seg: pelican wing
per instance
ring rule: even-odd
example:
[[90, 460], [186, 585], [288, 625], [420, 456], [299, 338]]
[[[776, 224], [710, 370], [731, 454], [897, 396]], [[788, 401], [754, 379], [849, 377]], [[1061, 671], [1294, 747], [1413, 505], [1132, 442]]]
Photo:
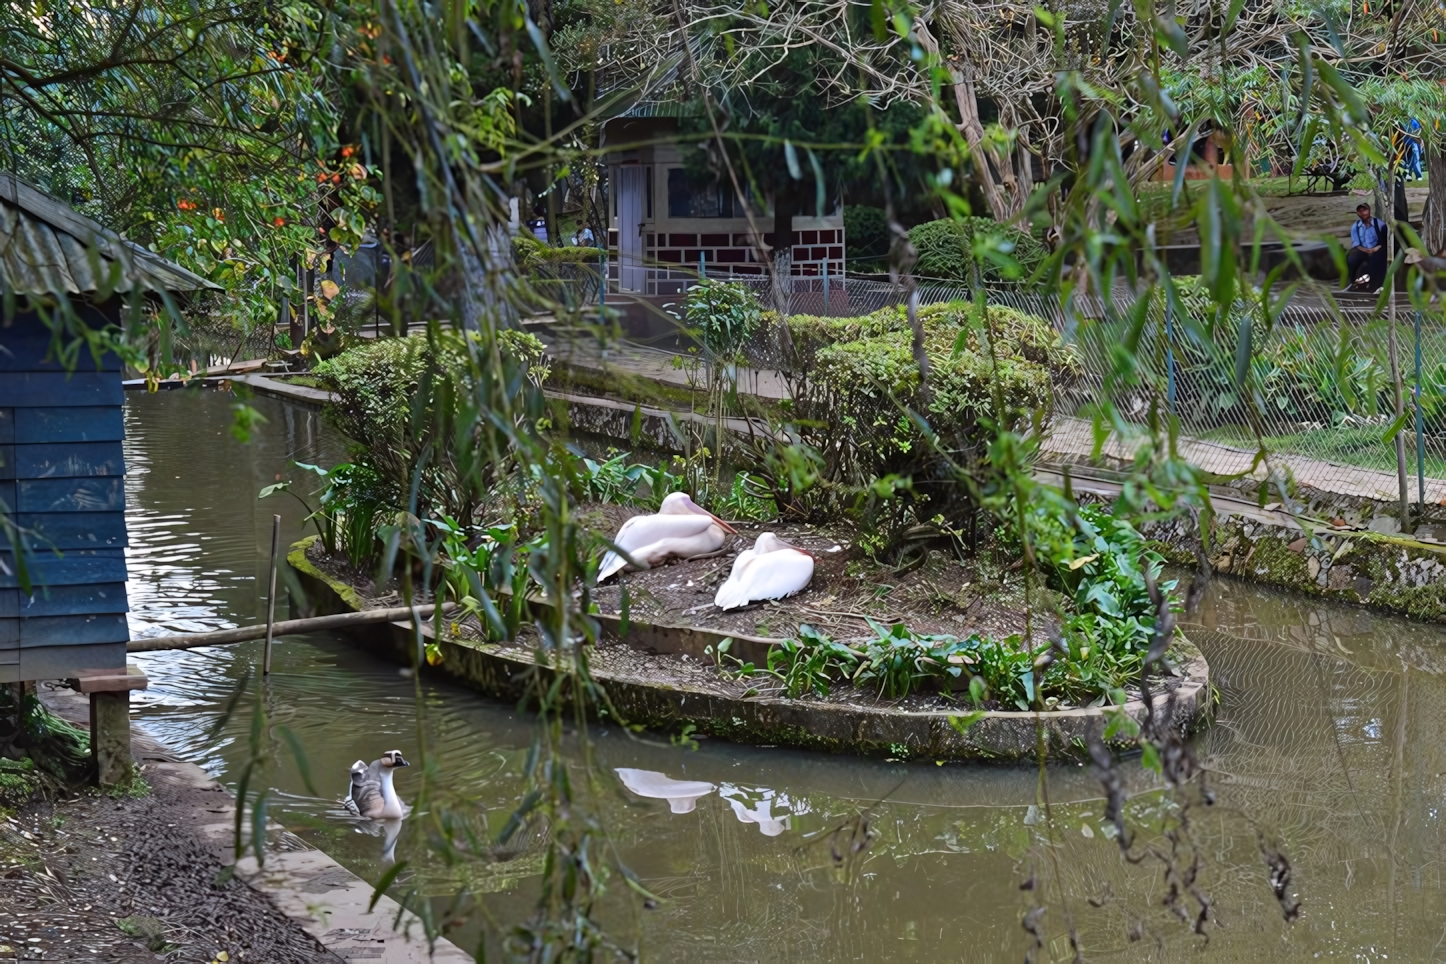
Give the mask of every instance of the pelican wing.
[[[713, 550], [722, 545], [724, 534], [711, 516], [695, 514], [635, 516], [623, 524], [613, 542], [639, 561], [651, 566], [672, 555], [692, 555]], [[603, 581], [624, 568], [628, 563], [618, 552], [608, 551], [599, 565], [598, 582]], [[692, 548], [696, 544], [704, 548]]]
[[813, 575], [814, 560], [806, 554], [789, 548], [780, 551], [753, 554], [751, 558], [743, 558], [749, 553], [741, 553], [727, 581], [720, 586], [715, 598], [715, 605], [723, 609], [738, 608], [756, 600], [775, 599], [791, 595], [807, 587]]

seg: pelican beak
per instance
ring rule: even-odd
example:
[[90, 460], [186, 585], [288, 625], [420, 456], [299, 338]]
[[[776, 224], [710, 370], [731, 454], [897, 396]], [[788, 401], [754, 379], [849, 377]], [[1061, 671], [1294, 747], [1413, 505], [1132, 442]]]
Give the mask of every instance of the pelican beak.
[[727, 522], [693, 502], [689, 500], [690, 511], [710, 517], [717, 524], [727, 532], [733, 534], [737, 534], [737, 530], [730, 526]]
[[808, 556], [816, 561], [818, 557], [813, 553], [795, 544], [779, 538], [777, 542], [788, 548]]

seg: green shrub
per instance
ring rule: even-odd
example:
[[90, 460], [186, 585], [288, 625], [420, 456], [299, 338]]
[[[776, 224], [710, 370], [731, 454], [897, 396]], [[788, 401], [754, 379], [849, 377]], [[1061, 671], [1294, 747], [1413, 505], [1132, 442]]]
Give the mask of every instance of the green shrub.
[[704, 279], [688, 289], [684, 302], [686, 323], [712, 355], [717, 359], [731, 360], [760, 326], [763, 312], [752, 290], [741, 283]]
[[880, 261], [887, 259], [891, 243], [890, 234], [884, 210], [876, 207], [857, 205], [851, 205], [844, 208], [843, 215], [845, 234], [846, 258], [853, 261], [874, 259]]
[[518, 265], [525, 270], [538, 270], [561, 264], [596, 263], [601, 253], [601, 248], [590, 246], [564, 246], [558, 247], [545, 244], [529, 232], [522, 232], [513, 238], [512, 243], [514, 258]]
[[974, 264], [978, 261], [982, 281], [993, 282], [1028, 278], [1044, 260], [1045, 251], [1042, 245], [1024, 230], [985, 218], [974, 217], [961, 220], [943, 219], [917, 225], [908, 232], [917, 255], [914, 272], [918, 277], [959, 281], [969, 283], [974, 280]]
[[[974, 305], [955, 302], [928, 306], [919, 310], [930, 367], [928, 400], [920, 392], [920, 373], [912, 349], [912, 333], [903, 308], [888, 308], [860, 318], [789, 317], [784, 372], [789, 382], [799, 438], [820, 454], [819, 483], [808, 510], [823, 516], [843, 514], [861, 525], [868, 551], [893, 553], [907, 530], [916, 526], [957, 527], [970, 507], [956, 468], [972, 473], [984, 459], [986, 447], [998, 430], [1021, 431], [1048, 423], [1053, 407], [1052, 379], [1066, 380], [1077, 371], [1077, 362], [1048, 321], [1006, 308], [988, 308], [988, 332], [973, 323]], [[911, 413], [927, 423], [928, 435]]]
[[[337, 397], [327, 414], [354, 446], [353, 460], [368, 496], [396, 512], [410, 506], [414, 469], [428, 450], [427, 469], [418, 479], [418, 515], [442, 514], [469, 523], [483, 493], [478, 487], [505, 476], [513, 466], [505, 459], [494, 459], [482, 441], [452, 438], [452, 426], [479, 389], [470, 373], [477, 370], [469, 360], [465, 338], [478, 339], [478, 334], [444, 331], [433, 337], [424, 333], [401, 338], [384, 338], [361, 344], [321, 364], [313, 371]], [[508, 329], [498, 333], [505, 364], [501, 377], [514, 380], [537, 377], [544, 346], [529, 333]]]

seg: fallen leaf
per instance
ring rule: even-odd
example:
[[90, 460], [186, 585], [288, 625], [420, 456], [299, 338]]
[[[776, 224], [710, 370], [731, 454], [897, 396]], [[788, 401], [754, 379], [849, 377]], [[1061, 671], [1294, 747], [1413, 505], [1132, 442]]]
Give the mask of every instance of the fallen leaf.
[[1099, 558], [1099, 553], [1095, 553], [1072, 561], [1069, 565], [1069, 570], [1074, 571], [1094, 561]]
[[1350, 524], [1342, 517], [1337, 517], [1332, 520], [1332, 525], [1338, 527], [1345, 527]]
[[1303, 552], [1308, 543], [1307, 538], [1302, 537], [1289, 544], [1287, 548], [1292, 552], [1297, 553]]

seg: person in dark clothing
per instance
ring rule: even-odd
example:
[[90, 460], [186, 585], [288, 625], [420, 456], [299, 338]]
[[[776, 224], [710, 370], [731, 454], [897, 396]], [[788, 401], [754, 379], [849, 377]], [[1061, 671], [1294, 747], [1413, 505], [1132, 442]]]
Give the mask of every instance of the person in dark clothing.
[[1387, 226], [1381, 219], [1372, 217], [1370, 205], [1362, 203], [1357, 208], [1358, 220], [1352, 224], [1350, 233], [1352, 246], [1347, 255], [1348, 281], [1350, 289], [1374, 291], [1380, 287], [1384, 280], [1386, 269], [1386, 252]]

